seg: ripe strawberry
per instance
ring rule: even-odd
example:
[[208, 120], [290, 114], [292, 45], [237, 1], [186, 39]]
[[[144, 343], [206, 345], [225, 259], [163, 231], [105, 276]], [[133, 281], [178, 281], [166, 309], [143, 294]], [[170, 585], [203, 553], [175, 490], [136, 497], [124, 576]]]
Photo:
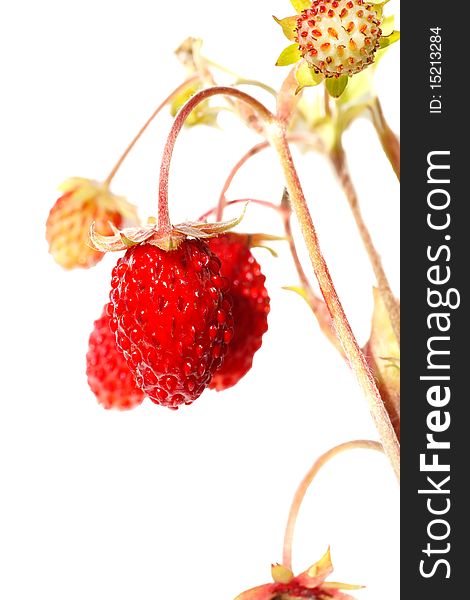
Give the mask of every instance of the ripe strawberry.
[[72, 269], [77, 267], [88, 268], [98, 263], [102, 259], [103, 254], [90, 246], [89, 239], [90, 226], [94, 221], [96, 231], [103, 235], [113, 234], [110, 222], [117, 228], [121, 226], [124, 217], [136, 219], [135, 209], [122, 198], [113, 195], [105, 185], [81, 178], [73, 178], [65, 182], [60, 188], [65, 192], [56, 202], [50, 212], [46, 224], [46, 238], [49, 245], [49, 250], [56, 262], [66, 269]]
[[111, 328], [115, 332], [118, 346], [124, 354], [126, 361], [138, 384], [153, 402], [172, 408], [191, 403], [202, 393], [221, 364], [233, 334], [233, 324], [230, 297], [227, 293], [228, 281], [220, 275], [220, 261], [202, 240], [185, 238], [175, 249], [167, 251], [148, 243], [139, 244], [129, 248], [113, 270], [112, 287], [110, 295], [112, 314]]
[[311, 7], [301, 13], [297, 21], [296, 38], [302, 55], [310, 66], [318, 73], [322, 73], [326, 77], [338, 77], [342, 75], [352, 75], [361, 71], [367, 66], [374, 61], [374, 55], [379, 46], [379, 40], [382, 34], [380, 27], [381, 22], [375, 5], [362, 0], [314, 0]]
[[251, 368], [254, 355], [262, 343], [262, 336], [268, 330], [267, 318], [270, 308], [270, 300], [265, 285], [265, 277], [261, 272], [260, 267], [250, 250], [250, 236], [230, 232], [210, 239], [208, 243], [212, 251], [220, 258], [222, 263], [221, 274], [230, 281], [230, 292], [233, 302], [234, 335], [227, 354], [221, 367], [214, 375], [210, 384], [210, 388], [220, 391], [235, 385]]
[[101, 317], [95, 321], [93, 330], [89, 339], [89, 348], [86, 357], [86, 370], [89, 386], [97, 398], [98, 402], [106, 409], [115, 409], [124, 410], [133, 408], [141, 404], [144, 398], [144, 393], [138, 388], [122, 354], [117, 348], [114, 334], [110, 328], [110, 317], [108, 313], [108, 305], [105, 305]]

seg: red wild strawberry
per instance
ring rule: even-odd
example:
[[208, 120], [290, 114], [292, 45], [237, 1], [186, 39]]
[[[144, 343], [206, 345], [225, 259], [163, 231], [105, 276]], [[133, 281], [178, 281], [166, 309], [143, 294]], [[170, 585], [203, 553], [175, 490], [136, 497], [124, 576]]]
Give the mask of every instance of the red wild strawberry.
[[267, 318], [270, 308], [270, 300], [265, 285], [265, 277], [261, 272], [260, 267], [250, 250], [250, 236], [233, 233], [226, 233], [218, 237], [211, 238], [208, 242], [211, 249], [220, 259], [222, 264], [221, 274], [230, 281], [230, 292], [233, 302], [234, 335], [223, 363], [212, 379], [210, 387], [219, 391], [226, 389], [234, 385], [251, 369], [254, 355], [262, 343], [262, 337], [268, 328]]
[[220, 261], [202, 240], [185, 238], [175, 249], [167, 251], [146, 242], [129, 248], [113, 270], [111, 297], [112, 317], [111, 327], [116, 334], [116, 341], [139, 385], [150, 399], [157, 404], [175, 408], [182, 404], [191, 404], [202, 393], [221, 364], [233, 334], [233, 323], [230, 297], [227, 293], [228, 281], [220, 275]]
[[114, 335], [110, 328], [110, 317], [108, 313], [108, 304], [103, 309], [101, 317], [95, 321], [93, 330], [89, 339], [89, 347], [86, 359], [87, 366], [86, 371], [89, 385], [99, 402], [104, 408], [124, 410], [133, 408], [141, 404], [144, 398], [144, 393], [136, 385], [134, 378], [130, 372], [124, 357], [117, 347]]

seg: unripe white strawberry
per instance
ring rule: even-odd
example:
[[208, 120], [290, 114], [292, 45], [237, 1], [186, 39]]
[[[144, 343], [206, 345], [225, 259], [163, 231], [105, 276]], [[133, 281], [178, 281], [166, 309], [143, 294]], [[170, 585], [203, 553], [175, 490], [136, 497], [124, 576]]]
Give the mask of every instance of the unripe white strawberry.
[[296, 41], [303, 56], [307, 62], [316, 72], [321, 73], [326, 77], [339, 77], [343, 75], [352, 75], [361, 71], [367, 66], [374, 61], [374, 55], [379, 46], [379, 40], [382, 33], [380, 27], [381, 23], [375, 5], [362, 0], [314, 0], [311, 7], [301, 13], [297, 21]]

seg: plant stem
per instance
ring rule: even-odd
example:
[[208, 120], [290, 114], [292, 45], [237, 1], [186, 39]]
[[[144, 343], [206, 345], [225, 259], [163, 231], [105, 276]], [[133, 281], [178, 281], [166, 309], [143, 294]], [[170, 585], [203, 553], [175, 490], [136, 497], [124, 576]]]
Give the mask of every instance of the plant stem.
[[385, 153], [399, 181], [400, 179], [400, 141], [396, 135], [389, 126], [385, 118], [379, 98], [376, 96], [370, 109], [373, 124], [375, 128]]
[[[267, 148], [271, 146], [270, 142], [265, 140], [265, 141], [258, 143], [246, 152], [235, 165], [229, 174], [219, 197], [219, 203], [216, 218], [217, 221], [222, 220], [224, 208], [226, 204], [226, 194], [233, 180], [243, 165], [251, 158]], [[299, 143], [303, 143], [307, 144], [312, 148], [320, 151], [323, 150], [321, 139], [315, 135], [307, 133], [293, 133], [286, 135], [288, 142]]]
[[318, 238], [312, 220], [284, 133], [281, 128], [270, 127], [271, 140], [278, 153], [285, 177], [287, 190], [296, 213], [305, 242], [307, 246], [313, 267], [336, 331], [344, 350], [346, 356], [366, 397], [372, 417], [379, 433], [385, 452], [389, 458], [395, 473], [399, 478], [399, 444], [388, 414], [385, 408], [372, 373], [353, 333], [335, 289], [327, 266], [321, 251]]
[[248, 94], [237, 89], [226, 86], [216, 86], [201, 91], [196, 94], [184, 105], [175, 118], [164, 149], [163, 154], [160, 172], [158, 216], [158, 222], [159, 228], [162, 232], [171, 230], [168, 205], [168, 188], [169, 170], [175, 143], [186, 119], [198, 104], [216, 95], [223, 95], [235, 98], [247, 104], [262, 118], [267, 126], [274, 120], [274, 115], [261, 103]]
[[199, 76], [194, 76], [187, 79], [180, 85], [172, 91], [170, 95], [160, 104], [150, 116], [130, 143], [115, 165], [114, 166], [104, 182], [105, 185], [109, 186], [120, 167], [148, 127], [163, 108], [168, 104], [189, 85], [195, 81], [199, 80]]
[[[299, 258], [292, 232], [290, 220], [291, 212], [287, 191], [286, 189], [280, 206], [268, 201], [256, 199], [237, 199], [224, 202], [224, 206], [251, 203], [271, 209], [279, 213], [283, 221], [286, 237], [293, 260], [306, 300], [318, 322], [320, 328], [328, 339], [345, 359], [344, 351], [337, 336], [329, 313], [324, 301], [316, 295], [304, 271]], [[220, 206], [220, 203], [216, 208], [212, 208], [201, 216], [199, 220], [203, 221], [216, 212]]]
[[345, 351], [346, 356], [367, 399], [372, 417], [377, 428], [385, 451], [390, 460], [395, 473], [399, 478], [399, 445], [388, 414], [384, 406], [371, 371], [352, 331], [336, 291], [320, 248], [319, 242], [294, 164], [285, 133], [279, 121], [262, 103], [240, 90], [222, 86], [206, 89], [196, 94], [185, 104], [176, 117], [165, 145], [160, 172], [158, 223], [162, 232], [171, 230], [168, 208], [168, 182], [170, 165], [175, 143], [186, 118], [199, 103], [215, 95], [231, 96], [249, 106], [264, 122], [264, 130], [270, 142], [277, 153], [284, 175], [288, 192], [299, 222], [300, 226], [320, 288], [331, 316], [337, 334]]
[[295, 527], [299, 511], [304, 498], [312, 482], [320, 470], [324, 466], [333, 458], [341, 453], [354, 449], [366, 449], [383, 452], [383, 448], [381, 444], [377, 442], [369, 440], [355, 440], [338, 445], [328, 451], [318, 458], [309, 470], [300, 484], [295, 494], [290, 510], [285, 532], [283, 550], [283, 558], [282, 563], [284, 567], [292, 570], [292, 545]]
[[299, 258], [291, 226], [291, 210], [288, 191], [285, 188], [281, 202], [281, 206], [284, 210], [281, 213], [283, 219], [286, 236], [295, 267], [302, 287], [305, 293], [307, 302], [315, 316], [322, 332], [340, 353], [343, 358], [345, 358], [344, 350], [334, 328], [332, 320], [329, 312], [324, 301], [316, 295], [306, 275]]
[[380, 256], [374, 245], [371, 235], [367, 226], [364, 221], [358, 199], [357, 193], [351, 178], [348, 167], [345, 153], [340, 141], [335, 146], [330, 155], [330, 159], [342, 186], [354, 218], [375, 275], [380, 293], [389, 316], [393, 331], [399, 344], [400, 342], [400, 311], [399, 304], [392, 292], [388, 279], [384, 270]]
[[[243, 199], [236, 199], [225, 202], [225, 207], [240, 204], [254, 204], [268, 208], [273, 210], [279, 213], [281, 210], [279, 206], [269, 201], [259, 199], [249, 198]], [[212, 215], [217, 213], [219, 206], [217, 206], [210, 209], [200, 216], [198, 220], [200, 221], [204, 221]]]

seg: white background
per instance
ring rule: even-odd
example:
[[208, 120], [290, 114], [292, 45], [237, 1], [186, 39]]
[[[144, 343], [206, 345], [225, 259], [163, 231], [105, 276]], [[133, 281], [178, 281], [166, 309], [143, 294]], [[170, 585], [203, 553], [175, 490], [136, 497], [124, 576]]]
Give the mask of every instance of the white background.
[[[243, 590], [270, 580], [270, 563], [280, 561], [284, 525], [295, 488], [315, 458], [331, 446], [354, 438], [377, 438], [365, 403], [351, 373], [322, 335], [303, 300], [280, 287], [298, 283], [285, 247], [278, 243], [279, 259], [258, 250], [272, 299], [269, 330], [251, 372], [235, 388], [221, 394], [206, 392], [193, 406], [173, 412], [147, 402], [130, 413], [104, 412], [88, 389], [84, 373], [88, 335], [107, 298], [110, 272], [117, 256], [108, 256], [92, 271], [63, 272], [48, 255], [43, 226], [57, 194], [56, 186], [69, 175], [103, 179], [125, 146], [156, 105], [185, 75], [171, 52], [188, 34], [204, 38], [206, 55], [244, 75], [278, 87], [288, 71], [272, 66], [286, 42], [270, 15], [281, 17], [293, 13], [288, 0], [223, 2], [90, 1], [19, 1], [3, 6], [1, 13], [0, 186], [2, 213], [0, 468], [0, 597], [9, 600], [136, 600], [198, 598], [209, 600], [230, 600]], [[330, 543], [336, 568], [334, 579], [368, 586], [355, 595], [361, 600], [395, 600], [398, 596], [398, 486], [384, 456], [357, 450], [334, 460], [320, 475], [305, 499], [294, 544], [294, 569], [303, 570], [320, 557]], [[353, 327], [362, 344], [367, 340], [374, 280], [345, 201], [327, 165], [309, 155], [294, 154], [332, 275]], [[177, 145], [170, 181], [173, 222], [194, 218], [214, 203], [231, 165], [259, 138], [230, 116], [222, 117], [223, 132], [205, 128], [183, 131]], [[356, 123], [345, 139], [365, 215], [394, 288], [398, 294], [398, 183], [382, 153], [369, 122]], [[113, 190], [139, 205], [141, 217], [156, 213], [157, 176], [163, 141], [172, 121], [166, 112], [158, 119], [115, 179]], [[256, 197], [278, 201], [283, 183], [274, 157], [269, 151], [247, 165], [234, 184], [229, 197]], [[392, 128], [398, 130], [398, 48], [392, 48], [377, 72], [377, 87]], [[252, 207], [243, 224], [244, 230], [282, 233], [276, 216]], [[398, 12], [396, 0], [386, 7]]]

